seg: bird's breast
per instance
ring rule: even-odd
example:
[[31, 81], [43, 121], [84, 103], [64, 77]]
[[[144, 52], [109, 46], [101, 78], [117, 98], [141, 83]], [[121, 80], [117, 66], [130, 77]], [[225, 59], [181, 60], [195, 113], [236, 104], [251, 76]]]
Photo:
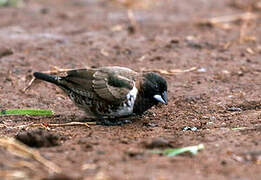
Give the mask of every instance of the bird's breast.
[[126, 99], [118, 105], [118, 106], [115, 110], [115, 106], [114, 109], [110, 109], [109, 107], [110, 114], [109, 112], [108, 116], [120, 117], [125, 116], [132, 115], [135, 102], [138, 92], [137, 88], [134, 86], [130, 92], [126, 95]]

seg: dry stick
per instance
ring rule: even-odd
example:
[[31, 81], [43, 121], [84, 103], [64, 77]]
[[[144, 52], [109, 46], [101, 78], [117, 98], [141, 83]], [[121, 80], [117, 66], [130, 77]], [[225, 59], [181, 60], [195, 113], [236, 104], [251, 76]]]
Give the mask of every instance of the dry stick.
[[89, 128], [92, 128], [88, 125], [96, 125], [96, 122], [68, 122], [70, 123], [54, 124], [48, 124], [42, 123], [32, 124], [34, 123], [26, 125], [21, 125], [13, 127], [13, 128], [24, 129], [35, 127], [42, 127], [46, 128], [51, 127], [58, 127], [73, 126], [85, 126]]
[[30, 179], [27, 174], [23, 171], [15, 170], [16, 171], [4, 170], [0, 170], [0, 177], [4, 179], [10, 180], [11, 179]]
[[21, 167], [25, 167], [31, 170], [35, 170], [35, 165], [33, 163], [25, 161], [19, 161], [11, 165], [8, 166], [11, 166], [13, 168]]
[[253, 19], [246, 18], [245, 20], [244, 18], [242, 24], [240, 28], [239, 43], [242, 43], [247, 40], [247, 34], [249, 30], [250, 20], [251, 20]]
[[249, 20], [256, 19], [257, 17], [257, 15], [253, 13], [249, 12], [247, 12], [245, 13], [233, 15], [231, 15], [216, 17], [202, 20], [198, 23], [201, 25], [209, 24], [214, 25], [221, 23], [227, 23], [236, 21], [241, 20]]
[[137, 21], [135, 17], [134, 13], [132, 9], [128, 9], [127, 14], [128, 14], [128, 18], [130, 21], [131, 26], [133, 27], [134, 31], [140, 31], [139, 23]]
[[[73, 122], [58, 124], [50, 124], [40, 123], [34, 124], [22, 125], [13, 127], [13, 128], [17, 128], [21, 129], [35, 127], [41, 127], [46, 128], [53, 127], [57, 127], [74, 126], [85, 126], [89, 128], [92, 128], [88, 125], [97, 125], [97, 123], [95, 122], [88, 121], [90, 122]], [[133, 117], [129, 117], [129, 119], [137, 118], [134, 115]], [[125, 119], [124, 116], [123, 118], [119, 118], [119, 120]], [[89, 118], [93, 120], [95, 119], [93, 118]]]
[[244, 127], [232, 128], [232, 130], [235, 130], [238, 131], [236, 130], [241, 131], [254, 130], [258, 130], [261, 129], [261, 124], [257, 124], [259, 125], [255, 125], [252, 127]]
[[[92, 128], [88, 125], [97, 125], [97, 123], [95, 122], [90, 121], [88, 122], [73, 122], [58, 124], [51, 124], [39, 123], [35, 124], [21, 125], [13, 127], [11, 128], [17, 128], [22, 129], [34, 127], [41, 127], [45, 128], [54, 127], [58, 127], [75, 126], [84, 126], [90, 128]], [[134, 115], [133, 117], [129, 117], [129, 119], [137, 118]], [[122, 118], [118, 118], [118, 120], [122, 120], [126, 118], [123, 117]], [[93, 121], [93, 118], [89, 118], [92, 119]], [[4, 127], [6, 127], [5, 125]]]
[[88, 125], [96, 125], [96, 122], [68, 122], [70, 123], [56, 124], [47, 124], [47, 127], [59, 127], [72, 126], [76, 126], [80, 125], [81, 126], [85, 126], [89, 128], [91, 127]]
[[25, 92], [32, 87], [34, 82], [35, 82], [36, 78], [34, 77], [33, 77], [26, 87], [21, 91]]
[[0, 137], [0, 146], [1, 146], [6, 149], [11, 153], [17, 156], [25, 158], [32, 158], [34, 159], [52, 171], [56, 173], [60, 173], [62, 169], [52, 162], [42, 157], [38, 151], [31, 148], [21, 143], [13, 138], [4, 137]]
[[173, 69], [169, 70], [159, 69], [151, 69], [141, 70], [144, 72], [156, 72], [161, 74], [170, 75], [174, 75], [180, 73], [190, 72], [195, 70], [199, 68], [195, 67], [191, 67], [193, 68], [185, 69], [186, 70], [178, 69]]

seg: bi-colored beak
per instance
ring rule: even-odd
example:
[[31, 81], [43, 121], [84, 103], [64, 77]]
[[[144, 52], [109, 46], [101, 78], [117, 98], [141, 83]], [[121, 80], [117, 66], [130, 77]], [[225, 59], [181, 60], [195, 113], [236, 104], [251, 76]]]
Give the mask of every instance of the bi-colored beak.
[[153, 96], [155, 100], [156, 100], [162, 103], [167, 105], [168, 103], [167, 97], [167, 93], [165, 90], [161, 95], [157, 95], [159, 94]]

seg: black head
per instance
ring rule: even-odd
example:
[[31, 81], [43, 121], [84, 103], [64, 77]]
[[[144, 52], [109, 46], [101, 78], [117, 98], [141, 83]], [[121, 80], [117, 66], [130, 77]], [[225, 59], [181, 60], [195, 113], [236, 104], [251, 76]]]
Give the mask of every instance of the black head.
[[168, 103], [167, 96], [167, 83], [165, 79], [159, 75], [155, 73], [148, 73], [144, 74], [145, 79], [144, 82], [144, 97], [148, 98], [156, 102], [155, 103], [156, 105], [159, 101], [160, 102], [164, 104], [166, 104]]

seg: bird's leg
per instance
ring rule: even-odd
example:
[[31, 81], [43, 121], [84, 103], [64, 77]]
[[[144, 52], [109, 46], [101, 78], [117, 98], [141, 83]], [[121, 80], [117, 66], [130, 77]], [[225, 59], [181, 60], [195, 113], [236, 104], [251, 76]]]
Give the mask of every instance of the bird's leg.
[[97, 117], [87, 116], [88, 117], [84, 116], [82, 118], [81, 116], [78, 120], [79, 122], [83, 122], [89, 125], [96, 125]]
[[131, 123], [131, 121], [126, 119], [120, 119], [113, 117], [106, 118], [104, 117], [100, 117], [98, 121], [96, 121], [96, 125], [112, 126], [119, 126], [129, 123]]

